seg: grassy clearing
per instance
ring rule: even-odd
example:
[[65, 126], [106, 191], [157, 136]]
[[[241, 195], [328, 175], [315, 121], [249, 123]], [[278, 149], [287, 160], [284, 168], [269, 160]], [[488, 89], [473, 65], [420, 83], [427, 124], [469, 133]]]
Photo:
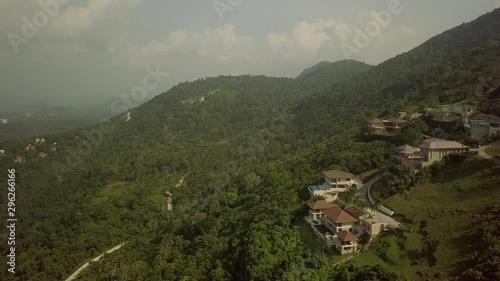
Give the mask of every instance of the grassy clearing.
[[[478, 215], [478, 211], [486, 206], [499, 204], [500, 200], [500, 167], [495, 167], [487, 160], [474, 159], [473, 161], [464, 164], [447, 166], [439, 175], [420, 185], [405, 194], [393, 196], [382, 203], [400, 214], [400, 218], [412, 228], [413, 232], [409, 234], [404, 234], [407, 238], [402, 244], [403, 252], [408, 258], [395, 262], [392, 256], [393, 246], [387, 247], [392, 253], [383, 261], [390, 266], [392, 263], [398, 265], [405, 278], [412, 280], [423, 275], [429, 280], [440, 280], [453, 276], [467, 268], [466, 260], [480, 242], [468, 236], [468, 229], [475, 228], [481, 219]], [[419, 253], [423, 246], [424, 237], [438, 238], [442, 243], [434, 254], [435, 262]], [[407, 260], [415, 260], [419, 261], [418, 265], [409, 265]]]
[[485, 150], [486, 153], [492, 156], [494, 156], [499, 155], [500, 157], [500, 145], [497, 145], [490, 147], [486, 149]]
[[[446, 166], [438, 175], [415, 187], [404, 194], [398, 194], [381, 202], [398, 213], [396, 218], [407, 226], [406, 230], [391, 231], [383, 233], [375, 237], [366, 253], [355, 254], [351, 261], [361, 266], [365, 265], [382, 264], [390, 270], [398, 274], [401, 280], [445, 280], [452, 278], [468, 268], [468, 259], [475, 250], [480, 249], [482, 242], [475, 237], [471, 236], [469, 230], [476, 228], [481, 219], [478, 211], [487, 206], [497, 205], [500, 200], [500, 167], [493, 165], [490, 161], [475, 158], [465, 163]], [[310, 229], [309, 225], [305, 221], [300, 223], [299, 229], [304, 242], [312, 248], [321, 249], [318, 239]], [[425, 252], [427, 239], [435, 239], [441, 241], [435, 253]], [[347, 256], [334, 255], [330, 257], [332, 263], [342, 260]]]
[[323, 244], [313, 231], [310, 226], [306, 221], [301, 219], [302, 220], [299, 220], [297, 224], [298, 230], [301, 236], [302, 242], [306, 245], [313, 251], [323, 251]]
[[111, 184], [110, 184], [105, 187], [100, 191], [99, 195], [94, 198], [92, 202], [94, 205], [98, 205], [105, 204], [110, 201], [113, 200], [117, 200], [124, 199], [127, 197], [128, 191], [132, 188], [132, 184], [125, 182], [116, 182]]

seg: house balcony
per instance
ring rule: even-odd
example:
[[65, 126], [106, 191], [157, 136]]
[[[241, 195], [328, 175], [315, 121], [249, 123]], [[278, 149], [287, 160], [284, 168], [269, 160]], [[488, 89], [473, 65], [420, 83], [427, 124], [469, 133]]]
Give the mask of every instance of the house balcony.
[[304, 218], [306, 222], [307, 222], [313, 226], [316, 225], [321, 225], [323, 224], [322, 221], [310, 216], [305, 216]]

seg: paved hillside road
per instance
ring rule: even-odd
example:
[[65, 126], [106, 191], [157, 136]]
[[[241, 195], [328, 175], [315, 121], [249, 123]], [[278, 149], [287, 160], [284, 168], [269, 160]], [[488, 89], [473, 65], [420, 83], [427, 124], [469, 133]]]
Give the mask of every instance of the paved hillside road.
[[[398, 221], [391, 217], [375, 209], [371, 208], [366, 208], [365, 211], [378, 218], [384, 221], [386, 221], [391, 228], [397, 228], [401, 225]], [[382, 174], [380, 174], [372, 179], [366, 183], [360, 188], [358, 190], [358, 197], [365, 201], [369, 204], [372, 205], [369, 199], [369, 189], [373, 183], [377, 182], [378, 181], [382, 178]]]
[[90, 262], [95, 262], [99, 260], [104, 254], [108, 254], [113, 252], [121, 248], [125, 243], [123, 243], [121, 244], [116, 246], [102, 254], [88, 262], [83, 265], [69, 277], [64, 281], [71, 281], [76, 280], [76, 279], [81, 272], [82, 271], [89, 266]]
[[471, 151], [477, 151], [479, 156], [480, 156], [485, 159], [491, 160], [497, 164], [498, 165], [500, 165], [500, 159], [493, 157], [485, 152], [486, 149], [492, 146], [499, 145], [500, 145], [500, 140], [498, 140], [494, 142], [484, 146], [479, 147], [481, 148], [475, 149], [471, 149]]
[[360, 198], [365, 201], [369, 204], [371, 205], [371, 204], [368, 198], [368, 190], [371, 185], [375, 182], [381, 179], [381, 175], [379, 175], [370, 180], [360, 187], [357, 191]]

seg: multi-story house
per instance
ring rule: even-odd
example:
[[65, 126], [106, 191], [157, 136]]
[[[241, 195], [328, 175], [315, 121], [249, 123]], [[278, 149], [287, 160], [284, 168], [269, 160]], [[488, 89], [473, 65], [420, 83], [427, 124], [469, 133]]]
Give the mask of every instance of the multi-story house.
[[331, 202], [337, 199], [339, 193], [345, 192], [354, 185], [361, 185], [362, 183], [352, 174], [347, 172], [336, 170], [332, 170], [323, 172], [325, 181], [322, 185], [313, 185], [308, 187], [311, 198], [315, 196], [323, 196], [327, 201]]
[[386, 129], [383, 121], [377, 118], [376, 118], [369, 120], [369, 126], [370, 132], [375, 133], [385, 133], [386, 131]]
[[442, 160], [444, 156], [445, 156], [451, 153], [463, 153], [469, 151], [469, 147], [465, 145], [455, 141], [451, 141], [440, 139], [433, 138], [429, 138], [424, 141], [420, 146], [421, 152], [421, 166], [424, 167], [428, 166], [435, 162]]
[[338, 206], [335, 205], [331, 208], [323, 210], [324, 218], [323, 222], [325, 226], [329, 228], [334, 234], [341, 231], [345, 231], [354, 232], [354, 226], [358, 221], [358, 220]]
[[392, 117], [387, 120], [384, 120], [385, 125], [386, 129], [388, 132], [397, 133], [401, 130], [402, 126], [403, 126], [409, 122], [407, 121], [396, 117]]
[[500, 134], [500, 117], [493, 115], [479, 114], [470, 118], [466, 118], [464, 121], [464, 127], [470, 131], [472, 137], [476, 138], [480, 138], [485, 136], [498, 135]]
[[346, 206], [343, 208], [337, 205], [333, 205], [323, 200], [308, 203], [309, 211], [305, 219], [311, 226], [313, 231], [325, 244], [328, 249], [336, 249], [342, 254], [356, 252], [358, 249], [358, 244], [359, 238], [364, 232], [371, 236], [379, 234], [387, 225], [387, 223], [373, 217], [374, 216], [364, 214], [364, 212], [352, 206]]
[[320, 201], [316, 201], [308, 203], [309, 209], [309, 213], [307, 217], [306, 216], [306, 221], [313, 225], [319, 225], [323, 224], [324, 214], [324, 210], [332, 208], [333, 206], [332, 204], [324, 200], [318, 200]]

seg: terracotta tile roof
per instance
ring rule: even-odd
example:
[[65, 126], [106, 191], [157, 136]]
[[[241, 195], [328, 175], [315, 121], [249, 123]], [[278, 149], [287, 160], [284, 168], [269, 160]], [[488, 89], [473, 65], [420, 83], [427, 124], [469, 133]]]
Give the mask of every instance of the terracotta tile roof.
[[349, 214], [355, 218], [357, 219], [364, 214], [364, 212], [352, 206], [349, 206], [344, 209], [348, 214]]
[[350, 173], [337, 170], [330, 170], [332, 171], [327, 171], [323, 172], [324, 175], [329, 178], [346, 179], [355, 178], [355, 176], [354, 175]]
[[344, 242], [357, 241], [359, 240], [354, 234], [348, 231], [342, 230], [344, 231], [337, 232], [336, 234], [339, 238], [340, 240]]
[[373, 124], [383, 124], [383, 121], [377, 118], [374, 118], [368, 121], [370, 122], [368, 123]]
[[311, 209], [316, 210], [322, 210], [332, 208], [333, 206], [332, 204], [324, 200], [320, 200], [318, 201], [310, 202], [307, 204]]
[[332, 220], [333, 222], [338, 223], [353, 223], [358, 221], [358, 220], [348, 213], [337, 206], [333, 206], [332, 208], [324, 210], [323, 212], [325, 216]]
[[423, 142], [420, 146], [421, 148], [432, 149], [463, 149], [468, 148], [467, 146], [458, 142], [454, 141], [443, 140], [443, 139], [430, 138], [428, 139], [423, 141]]

